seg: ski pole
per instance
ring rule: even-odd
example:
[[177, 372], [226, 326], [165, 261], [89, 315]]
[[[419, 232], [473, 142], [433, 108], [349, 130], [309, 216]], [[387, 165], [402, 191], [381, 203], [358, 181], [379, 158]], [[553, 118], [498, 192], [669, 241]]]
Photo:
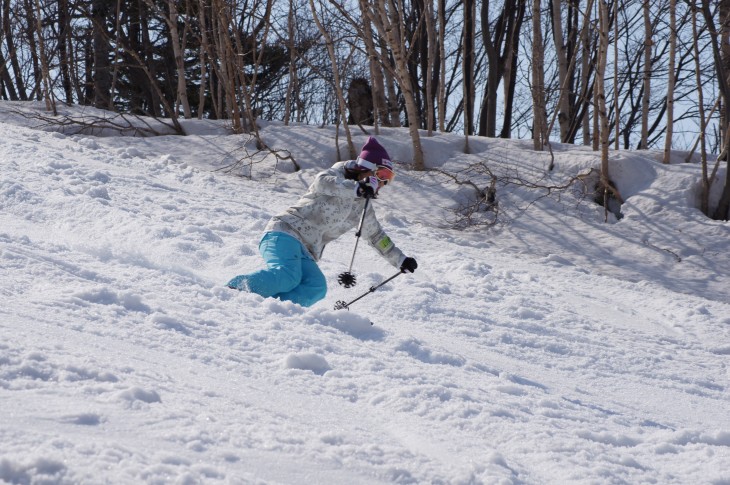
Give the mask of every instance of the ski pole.
[[371, 286], [369, 290], [355, 299], [348, 303], [342, 300], [337, 301], [334, 310], [344, 309], [348, 309], [349, 311], [349, 306], [363, 298], [369, 294], [376, 291], [376, 290], [389, 282], [394, 279], [398, 276], [404, 272], [399, 270], [399, 272], [390, 277], [376, 286]]
[[338, 277], [338, 282], [347, 289], [356, 285], [356, 277], [352, 273], [352, 268], [362, 230], [363, 223], [366, 216], [366, 212], [370, 201], [370, 197], [367, 197], [358, 228], [356, 234], [356, 241], [351, 260], [348, 271], [341, 273]]

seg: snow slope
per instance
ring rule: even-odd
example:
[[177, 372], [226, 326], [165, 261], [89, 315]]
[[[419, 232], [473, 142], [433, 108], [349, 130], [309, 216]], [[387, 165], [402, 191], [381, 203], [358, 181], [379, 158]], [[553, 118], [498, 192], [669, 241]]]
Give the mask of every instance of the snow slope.
[[[497, 187], [502, 222], [490, 228], [453, 229], [454, 210], [469, 192], [434, 173], [413, 172], [402, 164], [395, 184], [384, 189], [375, 210], [396, 244], [419, 261], [418, 272], [400, 277], [345, 310], [333, 311], [336, 300], [352, 300], [396, 271], [366, 246], [359, 247], [354, 265], [359, 285], [349, 290], [337, 287], [336, 275], [348, 267], [355, 239], [346, 235], [327, 248], [321, 266], [331, 283], [328, 298], [309, 309], [224, 288], [229, 277], [261, 267], [256, 245], [269, 216], [296, 201], [318, 170], [337, 161], [333, 127], [267, 125], [261, 128], [268, 145], [291, 151], [304, 170], [295, 173], [290, 162], [258, 155], [231, 174], [221, 170], [254, 151], [253, 144], [212, 122], [187, 121], [188, 136], [134, 137], [63, 134], [17, 112], [38, 113], [39, 105], [0, 103], [0, 481], [11, 483], [348, 483], [534, 484], [597, 483], [730, 484], [730, 223], [707, 220], [698, 210], [699, 166], [694, 164], [661, 165], [653, 153], [618, 152], [612, 163], [612, 174], [625, 200], [620, 221], [571, 190], [545, 197], [514, 184]], [[549, 154], [532, 152], [527, 142], [473, 138], [468, 156], [458, 135], [439, 135], [423, 140], [428, 166], [456, 172], [482, 160], [501, 175], [556, 184], [598, 165], [597, 154], [579, 147], [556, 146], [554, 175], [544, 179]], [[411, 159], [406, 131], [387, 128], [379, 138], [397, 161]]]

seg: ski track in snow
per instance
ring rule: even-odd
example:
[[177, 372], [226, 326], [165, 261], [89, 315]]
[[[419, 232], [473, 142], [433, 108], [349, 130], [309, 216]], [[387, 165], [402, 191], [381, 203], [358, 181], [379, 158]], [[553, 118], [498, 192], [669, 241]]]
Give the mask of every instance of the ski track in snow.
[[[383, 194], [381, 219], [400, 247], [419, 258], [419, 271], [399, 278], [345, 311], [331, 310], [335, 300], [355, 297], [394, 272], [365, 247], [357, 254], [358, 284], [352, 291], [330, 286], [329, 298], [309, 309], [223, 288], [230, 276], [260, 267], [256, 242], [270, 215], [295, 200], [310, 173], [279, 175], [279, 181], [252, 181], [202, 169], [183, 158], [187, 149], [201, 158], [210, 140], [151, 139], [90, 138], [43, 132], [5, 123], [0, 148], [0, 333], [0, 480], [12, 483], [527, 483], [730, 483], [730, 369], [730, 307], [726, 302], [673, 291], [673, 281], [623, 280], [555, 254], [509, 251], [510, 241], [483, 245], [478, 234], [461, 233], [427, 224], [407, 194]], [[328, 248], [321, 266], [331, 281], [348, 263], [354, 240], [345, 236]]]

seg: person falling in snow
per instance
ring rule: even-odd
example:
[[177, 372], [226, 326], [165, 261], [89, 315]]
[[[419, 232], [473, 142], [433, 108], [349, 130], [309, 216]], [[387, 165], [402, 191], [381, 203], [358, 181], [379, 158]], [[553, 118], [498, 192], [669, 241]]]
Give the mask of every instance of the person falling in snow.
[[[383, 186], [391, 184], [395, 176], [393, 165], [387, 152], [374, 137], [369, 137], [357, 159], [334, 164], [330, 169], [320, 172], [301, 199], [287, 210], [273, 217], [268, 224], [259, 245], [259, 250], [268, 268], [256, 272], [236, 276], [227, 283], [228, 288], [252, 292], [264, 297], [273, 297], [294, 302], [303, 306], [310, 306], [324, 298], [327, 291], [326, 279], [317, 264], [326, 245], [348, 231], [359, 226], [367, 198], [375, 198]], [[362, 236], [390, 263], [404, 272], [414, 272], [418, 266], [414, 258], [405, 256], [387, 235], [377, 220], [372, 204], [368, 204], [362, 224]]]

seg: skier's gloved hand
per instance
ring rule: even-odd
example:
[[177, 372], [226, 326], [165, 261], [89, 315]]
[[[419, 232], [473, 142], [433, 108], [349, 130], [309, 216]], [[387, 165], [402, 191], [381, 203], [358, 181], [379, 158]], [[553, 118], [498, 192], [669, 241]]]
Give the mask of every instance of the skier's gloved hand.
[[366, 179], [359, 181], [356, 193], [358, 197], [374, 198], [377, 191], [379, 187], [379, 183], [377, 177], [371, 176]]
[[400, 268], [401, 271], [405, 273], [407, 271], [411, 273], [412, 273], [417, 269], [418, 265], [415, 259], [411, 257], [406, 257], [402, 264]]

